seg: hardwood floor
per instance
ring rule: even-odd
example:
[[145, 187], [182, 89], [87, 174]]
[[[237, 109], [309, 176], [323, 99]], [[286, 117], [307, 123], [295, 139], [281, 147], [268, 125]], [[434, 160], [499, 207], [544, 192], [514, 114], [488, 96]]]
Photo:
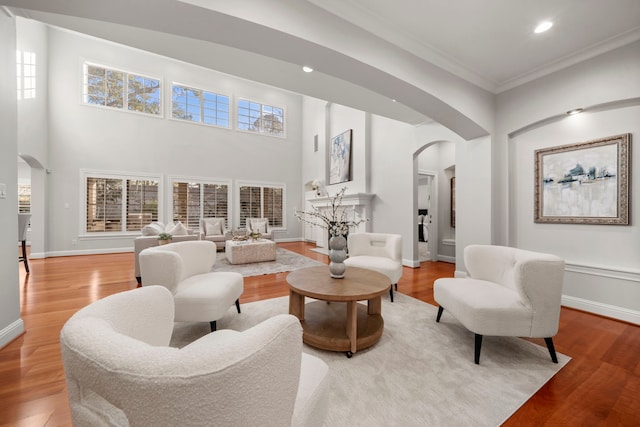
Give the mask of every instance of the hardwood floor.
[[[30, 260], [31, 274], [27, 275], [20, 263], [21, 307], [26, 333], [0, 350], [0, 426], [59, 426], [71, 424], [58, 340], [60, 330], [65, 321], [78, 309], [102, 297], [136, 287], [133, 270], [133, 253], [51, 258], [43, 260]], [[506, 422], [506, 426], [579, 425], [636, 426], [640, 424], [640, 344], [640, 327], [574, 310], [562, 308], [560, 333], [554, 339], [556, 350], [572, 357], [571, 361]], [[433, 304], [433, 281], [439, 277], [452, 277], [454, 268], [453, 264], [425, 262], [417, 269], [406, 268], [398, 287], [400, 292]], [[242, 303], [288, 295], [286, 272], [246, 278]], [[278, 243], [279, 246], [327, 263], [327, 256], [311, 251], [313, 245], [304, 243]], [[531, 340], [543, 345], [543, 340]]]

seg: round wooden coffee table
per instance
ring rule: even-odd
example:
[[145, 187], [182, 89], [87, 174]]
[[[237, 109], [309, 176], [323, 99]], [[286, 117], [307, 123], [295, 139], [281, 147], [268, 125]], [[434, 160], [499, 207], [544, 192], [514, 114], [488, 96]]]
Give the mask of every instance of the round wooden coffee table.
[[[386, 293], [391, 285], [390, 280], [383, 274], [373, 271], [355, 267], [347, 267], [344, 278], [338, 279], [331, 278], [328, 266], [320, 266], [296, 270], [288, 274], [287, 279], [290, 289], [289, 313], [299, 318], [303, 328], [303, 342], [311, 346], [330, 351], [345, 351], [349, 358], [357, 351], [368, 347], [376, 343], [382, 335], [384, 322], [381, 313], [381, 296]], [[305, 296], [319, 300], [305, 304]], [[368, 300], [367, 306], [356, 302]]]

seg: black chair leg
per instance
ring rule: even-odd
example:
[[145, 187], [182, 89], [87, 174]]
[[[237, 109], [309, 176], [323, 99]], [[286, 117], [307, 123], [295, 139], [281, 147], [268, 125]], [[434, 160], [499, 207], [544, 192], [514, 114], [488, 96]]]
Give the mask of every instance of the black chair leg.
[[442, 306], [439, 306], [437, 315], [436, 322], [440, 322], [440, 320], [444, 310]]
[[550, 354], [553, 363], [558, 363], [558, 361], [554, 345], [551, 337], [547, 338], [544, 338], [546, 344]]
[[480, 356], [482, 341], [483, 336], [479, 334], [475, 334], [475, 341], [474, 358], [475, 364], [479, 364], [479, 360]]
[[237, 308], [237, 312], [240, 314], [241, 312], [239, 300], [238, 298], [235, 302], [236, 308]]
[[390, 289], [389, 293], [390, 291], [390, 298], [391, 302], [394, 302], [393, 291], [393, 285], [391, 285]]
[[212, 321], [210, 322], [211, 332], [215, 332], [217, 328], [217, 326], [216, 321]]
[[396, 292], [398, 289], [398, 285], [396, 282], [395, 287]]
[[141, 278], [142, 277], [138, 276], [137, 275], [136, 280], [139, 286], [141, 283]]
[[23, 261], [26, 273], [30, 273], [28, 262], [28, 260], [26, 250], [26, 241], [22, 240], [24, 241], [21, 241], [22, 251], [22, 255], [19, 259], [19, 261]]

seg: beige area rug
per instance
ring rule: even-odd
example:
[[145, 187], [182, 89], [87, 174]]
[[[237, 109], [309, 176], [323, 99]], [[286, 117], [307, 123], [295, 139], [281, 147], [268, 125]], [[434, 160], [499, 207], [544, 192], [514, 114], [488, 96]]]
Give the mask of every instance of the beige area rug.
[[[559, 364], [552, 363], [546, 348], [515, 337], [485, 337], [479, 366], [473, 363], [474, 335], [463, 327], [445, 311], [439, 324], [435, 322], [437, 308], [397, 292], [394, 303], [383, 297], [384, 332], [380, 341], [368, 349], [357, 352], [350, 360], [342, 353], [317, 350], [305, 345], [303, 351], [316, 355], [326, 361], [330, 368], [331, 391], [329, 411], [325, 426], [498, 426], [512, 414], [571, 359], [558, 353]], [[288, 312], [288, 296], [242, 305], [242, 314], [237, 314], [234, 306], [217, 323], [219, 328], [244, 330], [273, 315]], [[176, 323], [172, 340], [172, 346], [180, 347], [209, 332], [209, 324]]]
[[303, 268], [322, 265], [326, 265], [322, 263], [288, 250], [276, 247], [276, 260], [264, 262], [232, 265], [227, 260], [224, 252], [218, 252], [216, 262], [210, 271], [231, 271], [238, 272], [245, 277], [291, 271]]

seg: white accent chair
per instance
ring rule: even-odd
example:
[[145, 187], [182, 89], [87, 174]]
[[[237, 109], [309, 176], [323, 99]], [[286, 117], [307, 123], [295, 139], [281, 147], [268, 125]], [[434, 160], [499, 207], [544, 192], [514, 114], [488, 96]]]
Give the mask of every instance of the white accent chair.
[[247, 233], [257, 232], [262, 234], [263, 239], [275, 240], [273, 230], [269, 224], [268, 218], [246, 218], [246, 223]]
[[224, 250], [225, 248], [226, 241], [232, 238], [231, 232], [226, 225], [226, 219], [221, 217], [214, 217], [210, 218], [200, 218], [200, 239], [215, 242], [218, 251]]
[[144, 249], [139, 256], [142, 282], [142, 286], [157, 285], [164, 286], [172, 292], [175, 303], [175, 319], [179, 322], [210, 322], [212, 332], [216, 330], [216, 320], [222, 317], [230, 307], [235, 303], [238, 313], [240, 313], [239, 297], [243, 292], [243, 276], [236, 272], [211, 272], [212, 267], [216, 261], [217, 255], [216, 245], [209, 241], [185, 241]]
[[347, 267], [358, 267], [376, 271], [385, 275], [389, 278], [391, 284], [390, 293], [390, 299], [393, 303], [393, 288], [397, 289], [397, 284], [403, 274], [402, 261], [402, 236], [397, 234], [375, 233], [363, 232], [365, 233], [350, 233], [347, 239], [348, 257], [344, 262]]
[[468, 278], [445, 278], [437, 279], [434, 284], [434, 297], [439, 306], [436, 322], [440, 322], [443, 311], [446, 310], [466, 328], [475, 334], [475, 348], [474, 361], [478, 365], [483, 336], [512, 336], [538, 338], [544, 338], [553, 362], [558, 363], [552, 339], [558, 331], [564, 273], [564, 260], [554, 255], [539, 253], [510, 247], [486, 245], [471, 245], [464, 248], [464, 259], [468, 274]]
[[59, 336], [73, 424], [77, 426], [279, 426], [321, 426], [327, 414], [329, 387], [328, 366], [320, 359], [302, 353], [302, 331], [298, 318], [284, 314], [273, 317], [243, 332], [223, 330], [208, 334], [180, 349], [168, 347], [174, 324], [174, 301], [170, 292], [159, 286], [149, 286], [119, 293], [99, 300], [78, 311], [65, 324]]

